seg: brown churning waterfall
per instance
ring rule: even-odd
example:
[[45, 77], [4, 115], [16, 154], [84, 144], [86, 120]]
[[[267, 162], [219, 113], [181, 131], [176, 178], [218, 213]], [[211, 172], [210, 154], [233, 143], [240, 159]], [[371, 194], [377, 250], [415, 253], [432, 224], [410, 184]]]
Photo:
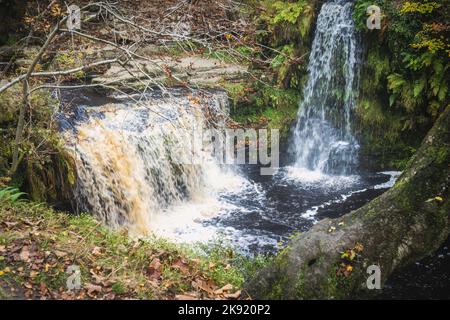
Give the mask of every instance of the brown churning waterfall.
[[118, 102], [106, 104], [99, 107], [84, 107], [85, 119], [75, 125], [75, 130], [64, 132], [68, 148], [72, 151], [76, 160], [77, 172], [77, 184], [75, 190], [75, 201], [79, 211], [90, 212], [110, 227], [126, 227], [131, 235], [141, 236], [149, 234], [153, 227], [152, 218], [172, 206], [197, 197], [203, 197], [214, 192], [218, 184], [211, 181], [211, 173], [216, 174], [221, 170], [209, 151], [203, 150], [203, 165], [189, 163], [192, 150], [189, 134], [193, 127], [207, 127], [209, 123], [204, 111], [214, 112], [220, 117], [227, 109], [227, 96], [223, 93], [215, 93], [200, 98], [187, 95], [136, 98], [137, 100], [124, 99]]

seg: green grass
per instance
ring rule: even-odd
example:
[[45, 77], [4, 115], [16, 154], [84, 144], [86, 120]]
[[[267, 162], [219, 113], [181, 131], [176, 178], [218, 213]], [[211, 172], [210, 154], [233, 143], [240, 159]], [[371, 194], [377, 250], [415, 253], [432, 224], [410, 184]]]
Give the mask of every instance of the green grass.
[[[216, 289], [228, 284], [237, 289], [242, 287], [246, 278], [250, 277], [269, 260], [265, 257], [248, 258], [238, 254], [221, 239], [207, 244], [189, 245], [177, 244], [165, 239], [153, 236], [146, 239], [131, 239], [125, 231], [112, 231], [102, 225], [88, 214], [74, 215], [56, 211], [44, 205], [37, 206], [30, 202], [17, 201], [19, 192], [10, 190], [1, 194], [15, 194], [13, 202], [10, 196], [2, 198], [11, 199], [0, 203], [0, 245], [4, 247], [0, 254], [0, 284], [9, 283], [11, 287], [21, 287], [24, 283], [28, 283], [34, 295], [40, 293], [41, 282], [52, 292], [56, 292], [57, 296], [65, 291], [65, 285], [68, 275], [66, 271], [68, 266], [74, 264], [80, 266], [83, 284], [95, 284], [103, 287], [100, 295], [113, 293], [116, 298], [162, 299], [172, 299], [177, 294], [188, 292], [201, 291], [192, 284], [198, 281], [207, 281]], [[28, 247], [30, 251], [30, 261], [16, 261], [14, 254], [10, 248], [19, 248]], [[149, 267], [157, 258], [161, 265], [157, 279], [152, 277]], [[205, 292], [200, 292], [200, 296], [205, 298]], [[84, 294], [83, 298], [95, 298]]]

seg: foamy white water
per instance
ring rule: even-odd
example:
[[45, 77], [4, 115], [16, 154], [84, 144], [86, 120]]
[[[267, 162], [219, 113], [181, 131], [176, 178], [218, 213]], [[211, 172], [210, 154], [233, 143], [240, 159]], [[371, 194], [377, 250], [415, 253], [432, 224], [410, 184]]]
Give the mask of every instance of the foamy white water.
[[391, 176], [390, 177], [390, 178], [387, 182], [379, 184], [374, 186], [374, 189], [377, 189], [390, 188], [394, 185], [396, 181], [401, 174], [403, 172], [399, 171], [384, 171], [379, 173], [383, 174]]
[[[303, 218], [314, 220], [312, 221], [317, 222], [316, 215], [320, 209], [324, 208], [333, 204], [341, 203], [345, 202], [348, 198], [354, 194], [363, 192], [367, 190], [367, 188], [362, 188], [364, 189], [359, 189], [350, 191], [342, 194], [338, 197], [325, 202], [319, 205], [315, 206], [301, 214]], [[400, 171], [384, 171], [378, 173], [380, 174], [389, 175], [389, 180], [383, 183], [378, 184], [372, 187], [374, 189], [384, 189], [391, 188], [395, 183], [401, 173]], [[349, 181], [351, 186], [356, 180], [354, 181]], [[360, 178], [356, 176], [357, 180]]]
[[[90, 212], [106, 224], [114, 228], [127, 227], [131, 235], [144, 236], [152, 232], [177, 235], [184, 227], [186, 235], [196, 228], [201, 220], [219, 213], [226, 208], [227, 204], [218, 200], [222, 192], [237, 192], [243, 189], [243, 185], [248, 182], [231, 169], [219, 165], [208, 150], [194, 149], [191, 144], [195, 143], [190, 136], [192, 128], [209, 126], [204, 111], [206, 104], [211, 112], [225, 112], [223, 93], [217, 93], [205, 98], [185, 96], [179, 97], [149, 98], [139, 103], [126, 101], [99, 106], [87, 120], [77, 124], [75, 133], [65, 133], [69, 148], [74, 154], [77, 167], [77, 184], [75, 192], [75, 199], [80, 210]], [[201, 163], [189, 161], [195, 156], [201, 159]], [[208, 229], [204, 229], [200, 237], [208, 237]], [[88, 114], [95, 109], [86, 109]], [[200, 154], [192, 154], [193, 150]]]
[[172, 239], [177, 242], [190, 243], [211, 241], [221, 233], [225, 231], [217, 226], [205, 225], [204, 222], [220, 214], [226, 214], [227, 212], [245, 210], [245, 208], [239, 207], [223, 198], [225, 194], [231, 197], [236, 196], [252, 187], [251, 183], [246, 179], [239, 175], [229, 168], [212, 167], [209, 184], [211, 189], [206, 193], [200, 194], [188, 201], [183, 201], [170, 206], [160, 214], [155, 216], [151, 229], [157, 235]]

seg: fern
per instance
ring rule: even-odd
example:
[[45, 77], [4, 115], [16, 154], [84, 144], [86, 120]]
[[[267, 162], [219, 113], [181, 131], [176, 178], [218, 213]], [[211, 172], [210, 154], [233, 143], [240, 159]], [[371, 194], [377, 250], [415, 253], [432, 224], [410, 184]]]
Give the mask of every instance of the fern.
[[298, 21], [297, 20], [304, 11], [305, 3], [304, 1], [300, 1], [292, 3], [286, 3], [282, 1], [278, 1], [273, 4], [273, 6], [276, 10], [276, 14], [272, 21], [273, 24], [277, 24], [283, 22], [294, 24]]
[[446, 99], [448, 91], [448, 88], [446, 84], [444, 83], [440, 88], [439, 92], [438, 93], [438, 99], [440, 102], [444, 102], [445, 98]]
[[366, 26], [367, 16], [368, 18], [367, 9], [370, 5], [377, 5], [381, 7], [383, 7], [384, 1], [378, 0], [356, 0], [355, 4], [352, 17], [356, 27], [359, 30], [367, 30]]
[[20, 198], [23, 196], [27, 194], [23, 192], [22, 193], [19, 189], [12, 187], [7, 187], [5, 188], [0, 189], [0, 204], [10, 203], [10, 204], [27, 202], [25, 201], [27, 200]]
[[420, 78], [422, 79], [416, 81], [414, 85], [413, 91], [413, 95], [415, 99], [416, 98], [421, 94], [425, 87], [426, 83], [427, 82], [425, 77]]
[[399, 93], [406, 82], [406, 81], [401, 75], [397, 73], [393, 73], [387, 77], [388, 81], [388, 87], [392, 92], [396, 94]]

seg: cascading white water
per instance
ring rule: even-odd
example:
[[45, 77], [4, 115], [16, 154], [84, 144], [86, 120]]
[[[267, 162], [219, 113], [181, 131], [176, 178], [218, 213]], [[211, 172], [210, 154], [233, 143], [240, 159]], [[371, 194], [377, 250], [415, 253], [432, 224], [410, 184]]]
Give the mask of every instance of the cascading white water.
[[145, 235], [157, 227], [152, 221], [152, 217], [179, 205], [184, 202], [211, 197], [228, 183], [232, 183], [236, 176], [219, 167], [208, 150], [200, 150], [201, 164], [190, 161], [193, 156], [192, 140], [191, 132], [194, 127], [208, 127], [205, 115], [205, 104], [209, 110], [218, 114], [222, 113], [228, 98], [222, 93], [217, 93], [207, 97], [188, 96], [148, 98], [139, 102], [127, 100], [123, 102], [107, 104], [100, 107], [86, 108], [87, 119], [75, 125], [75, 132], [68, 131], [65, 135], [69, 148], [74, 152], [77, 168], [77, 185], [75, 191], [75, 199], [80, 211], [90, 212], [111, 227], [126, 226], [132, 235]]
[[335, 0], [323, 4], [317, 20], [317, 24], [308, 66], [309, 77], [304, 90], [304, 98], [300, 105], [294, 136], [294, 150], [296, 157], [295, 167], [313, 172], [321, 175], [325, 173], [338, 174], [349, 174], [357, 163], [357, 151], [359, 146], [351, 130], [351, 121], [357, 90], [358, 65], [360, 53], [358, 39], [352, 17], [353, 3], [346, 0]]

